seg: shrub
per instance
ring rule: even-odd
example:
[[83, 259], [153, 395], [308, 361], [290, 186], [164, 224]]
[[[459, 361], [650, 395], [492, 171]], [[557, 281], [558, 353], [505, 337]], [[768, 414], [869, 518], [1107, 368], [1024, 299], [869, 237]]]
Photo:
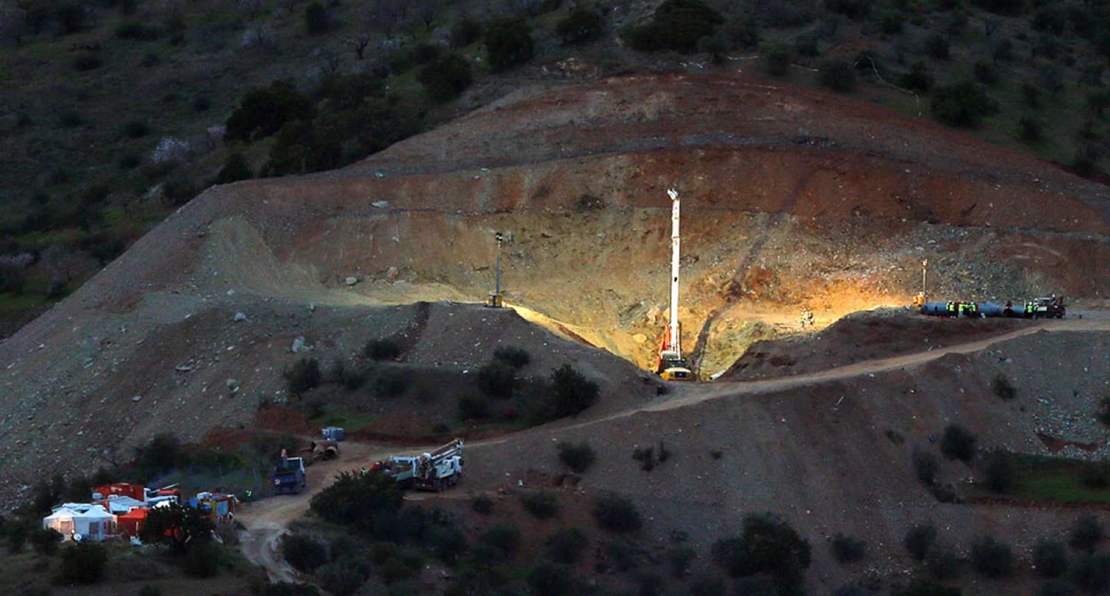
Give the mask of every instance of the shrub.
[[299, 395], [318, 386], [323, 378], [318, 360], [312, 359], [302, 358], [283, 372], [283, 377], [286, 381], [289, 391], [294, 395]]
[[1061, 579], [1051, 579], [1044, 582], [1038, 590], [1036, 596], [1075, 596], [1078, 590], [1074, 584], [1068, 581]]
[[325, 33], [331, 28], [331, 18], [326, 8], [318, 2], [313, 2], [305, 8], [304, 18], [306, 30], [310, 35], [320, 35]]
[[586, 441], [581, 441], [576, 445], [566, 442], [560, 442], [557, 446], [559, 460], [574, 472], [580, 474], [585, 472], [596, 460], [596, 456], [593, 450]]
[[464, 16], [452, 25], [449, 35], [451, 48], [457, 49], [471, 45], [481, 38], [483, 31], [482, 24], [468, 17]]
[[521, 535], [520, 531], [516, 526], [504, 524], [499, 524], [491, 527], [484, 532], [481, 537], [482, 542], [491, 546], [500, 551], [507, 558], [517, 551], [521, 543]]
[[525, 349], [511, 347], [503, 347], [495, 350], [494, 354], [494, 358], [511, 366], [518, 369], [522, 368], [531, 362], [530, 355]]
[[956, 588], [948, 587], [930, 580], [923, 579], [919, 579], [914, 581], [903, 590], [894, 592], [894, 596], [962, 596], [962, 591]]
[[139, 120], [129, 120], [122, 128], [122, 134], [128, 138], [134, 139], [146, 136], [150, 131], [150, 127], [145, 121]]
[[1012, 574], [1014, 557], [1009, 546], [989, 536], [978, 537], [972, 544], [971, 553], [972, 565], [976, 572], [990, 578], [1008, 577]]
[[1002, 451], [996, 450], [987, 454], [982, 463], [985, 484], [992, 491], [998, 493], [1006, 493], [1012, 489], [1016, 481], [1016, 471], [1011, 455]]
[[219, 569], [219, 554], [216, 546], [209, 542], [200, 542], [189, 548], [186, 552], [182, 567], [186, 575], [196, 578], [209, 578], [218, 575]]
[[689, 590], [690, 596], [727, 596], [728, 592], [724, 579], [717, 575], [707, 575], [699, 575], [690, 580], [689, 585]]
[[98, 69], [103, 66], [103, 61], [99, 56], [92, 54], [81, 54], [72, 61], [71, 65], [74, 70], [81, 72], [89, 71]]
[[382, 580], [387, 584], [392, 584], [408, 578], [412, 576], [413, 571], [398, 558], [390, 558], [381, 566], [380, 571], [382, 576]]
[[362, 574], [353, 566], [345, 562], [335, 562], [323, 566], [316, 572], [315, 576], [321, 587], [334, 596], [351, 596], [357, 592], [365, 580]]
[[458, 415], [461, 420], [483, 420], [489, 418], [490, 414], [490, 399], [483, 394], [472, 390], [460, 396], [457, 403]]
[[940, 121], [950, 126], [968, 128], [977, 126], [983, 118], [993, 112], [996, 108], [981, 86], [972, 82], [963, 82], [956, 84], [938, 87], [933, 90], [931, 102], [931, 108], [934, 115]]
[[29, 537], [31, 530], [29, 526], [21, 520], [20, 523], [9, 522], [5, 524], [5, 531], [8, 544], [8, 549], [11, 554], [16, 554], [21, 552]]
[[933, 454], [923, 450], [915, 449], [912, 454], [912, 460], [917, 479], [927, 486], [934, 486], [937, 473], [939, 469], [939, 463], [937, 459]]
[[958, 459], [966, 462], [971, 460], [975, 456], [977, 437], [965, 428], [957, 424], [950, 424], [944, 430], [941, 442], [941, 451], [946, 457]]
[[404, 371], [393, 369], [383, 371], [381, 375], [376, 379], [374, 387], [377, 395], [389, 398], [401, 396], [405, 393], [408, 385], [408, 378]]
[[556, 32], [564, 45], [570, 45], [592, 41], [600, 37], [604, 29], [604, 17], [596, 8], [581, 6], [569, 13], [556, 23]]
[[454, 53], [450, 53], [432, 61], [423, 67], [418, 75], [418, 79], [432, 99], [438, 102], [446, 102], [457, 97], [471, 85], [473, 79], [470, 63], [460, 55]]
[[476, 383], [479, 390], [489, 396], [503, 399], [512, 397], [516, 381], [516, 370], [510, 365], [500, 360], [494, 360], [479, 368], [476, 377]]
[[994, 392], [1000, 399], [1007, 400], [1013, 399], [1016, 395], [1016, 390], [1007, 378], [1003, 374], [999, 373], [994, 380], [992, 386]]
[[938, 532], [935, 526], [931, 523], [926, 523], [913, 526], [907, 531], [903, 541], [904, 546], [916, 560], [920, 561], [924, 560], [931, 547], [935, 544]]
[[401, 353], [399, 346], [393, 341], [389, 339], [375, 339], [369, 341], [364, 348], [364, 354], [368, 357], [374, 360], [392, 360], [398, 358]]
[[1041, 538], [1035, 545], [1032, 556], [1032, 563], [1037, 573], [1046, 578], [1058, 577], [1066, 572], [1068, 567], [1068, 560], [1065, 545], [1059, 541]]
[[552, 371], [551, 381], [555, 399], [555, 419], [569, 415], [574, 416], [590, 407], [598, 400], [599, 388], [597, 384], [587, 379], [568, 364], [564, 364], [561, 368]]
[[528, 578], [529, 585], [537, 596], [561, 596], [572, 593], [572, 581], [566, 568], [547, 562], [541, 562], [532, 569]]
[[345, 472], [338, 476], [333, 483], [312, 497], [310, 506], [313, 511], [322, 518], [333, 523], [344, 525], [354, 525], [371, 530], [379, 519], [388, 517], [398, 512], [402, 505], [402, 495], [394, 480], [380, 473], [353, 474]]
[[138, 596], [162, 596], [162, 591], [160, 587], [150, 584], [146, 584], [139, 589]]
[[544, 491], [523, 493], [520, 496], [521, 503], [525, 510], [538, 519], [548, 519], [556, 516], [559, 511], [559, 504], [555, 494]]
[[635, 50], [648, 52], [671, 50], [686, 53], [694, 52], [700, 39], [714, 34], [719, 26], [724, 23], [723, 17], [715, 10], [700, 0], [666, 0], [656, 8], [652, 22], [630, 30], [627, 35], [629, 43]]
[[531, 60], [534, 52], [533, 43], [528, 25], [523, 19], [511, 18], [505, 18], [492, 22], [485, 33], [484, 40], [486, 46], [490, 68], [495, 72], [503, 71]]
[[974, 75], [977, 82], [986, 85], [992, 85], [998, 82], [998, 76], [994, 66], [992, 63], [985, 61], [977, 61], [974, 67]]
[[493, 512], [494, 506], [493, 500], [488, 496], [483, 494], [474, 498], [472, 502], [472, 507], [474, 511], [485, 516]]
[[9, 293], [18, 294], [22, 292], [27, 280], [26, 274], [23, 267], [12, 263], [0, 263], [0, 293]]
[[214, 180], [214, 184], [226, 184], [234, 182], [253, 178], [253, 173], [245, 156], [237, 152], [229, 154], [224, 164]]
[[926, 92], [933, 87], [933, 78], [923, 63], [918, 62], [913, 65], [910, 71], [902, 75], [900, 81], [900, 85], [912, 91], [922, 92]]
[[635, 505], [628, 499], [614, 493], [607, 493], [595, 499], [592, 512], [600, 527], [606, 530], [619, 533], [637, 532], [643, 525], [642, 517]]
[[832, 59], [821, 64], [818, 74], [818, 80], [821, 85], [838, 92], [847, 93], [854, 91], [857, 85], [857, 77], [855, 69], [846, 61], [839, 59]]
[[561, 564], [572, 565], [578, 562], [584, 549], [588, 546], [588, 540], [582, 532], [577, 529], [572, 528], [568, 529], [560, 529], [549, 537], [545, 543], [547, 556], [553, 561]]
[[230, 141], [242, 141], [246, 142], [270, 136], [281, 130], [286, 123], [301, 120], [311, 119], [314, 113], [314, 107], [311, 99], [299, 92], [292, 80], [274, 81], [267, 87], [253, 89], [245, 94], [239, 105], [227, 120], [225, 138]]
[[777, 46], [770, 49], [766, 54], [766, 70], [768, 74], [778, 77], [786, 76], [788, 74], [791, 58], [791, 54], [789, 48], [782, 46]]
[[719, 65], [724, 63], [726, 54], [728, 49], [728, 45], [724, 37], [719, 34], [714, 34], [700, 39], [698, 43], [698, 51], [704, 53], [708, 54], [712, 63]]
[[944, 37], [938, 34], [933, 34], [926, 39], [924, 47], [926, 54], [932, 58], [938, 60], [948, 60], [950, 57], [949, 43]]
[[811, 547], [790, 525], [770, 513], [758, 515], [751, 514], [744, 517], [742, 536], [718, 540], [712, 547], [712, 554], [715, 562], [725, 567], [734, 578], [754, 575], [768, 575], [774, 578], [777, 584], [788, 592], [796, 590], [803, 583], [805, 570], [809, 567], [811, 560]]
[[152, 41], [157, 39], [160, 33], [156, 27], [148, 27], [138, 22], [132, 21], [126, 21], [121, 23], [116, 27], [115, 34], [117, 38], [122, 40], [145, 41]]
[[863, 540], [847, 535], [838, 532], [833, 539], [831, 545], [834, 556], [839, 563], [850, 563], [862, 560], [866, 554], [866, 544]]
[[68, 546], [62, 551], [62, 560], [59, 572], [59, 576], [63, 582], [86, 585], [96, 583], [102, 577], [104, 568], [108, 558], [107, 550], [99, 545], [84, 542]]
[[1020, 135], [1023, 141], [1034, 143], [1042, 141], [1044, 137], [1043, 132], [1043, 126], [1039, 119], [1032, 116], [1023, 116], [1019, 122], [1020, 128]]
[[1103, 594], [1110, 586], [1110, 555], [1103, 553], [1081, 559], [1076, 565], [1074, 573], [1074, 579], [1077, 584], [1095, 594]]
[[862, 588], [854, 584], [845, 584], [836, 589], [832, 594], [832, 596], [867, 596], [868, 592]]
[[328, 553], [326, 544], [314, 537], [302, 534], [287, 534], [282, 537], [282, 550], [285, 560], [297, 570], [307, 573], [311, 573], [328, 562]]
[[861, 20], [867, 17], [870, 13], [873, 4], [867, 0], [828, 0], [825, 4], [826, 8], [831, 11], [848, 17], [853, 20]]
[[1072, 547], [1089, 552], [1093, 552], [1098, 543], [1103, 539], [1103, 529], [1096, 516], [1088, 513], [1080, 516], [1071, 528], [1069, 532], [1069, 543]]
[[956, 578], [960, 571], [961, 559], [952, 547], [935, 545], [928, 551], [925, 561], [925, 565], [930, 574], [934, 579], [941, 580], [948, 580]]
[[36, 529], [31, 532], [29, 538], [33, 548], [36, 553], [43, 556], [52, 556], [57, 553], [60, 543], [63, 538], [62, 534], [50, 527], [45, 529]]

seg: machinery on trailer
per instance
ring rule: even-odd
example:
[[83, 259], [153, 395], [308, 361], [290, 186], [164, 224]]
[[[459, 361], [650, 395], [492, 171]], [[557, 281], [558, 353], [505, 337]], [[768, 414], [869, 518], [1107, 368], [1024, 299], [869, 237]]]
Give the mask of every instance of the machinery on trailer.
[[680, 224], [680, 202], [677, 190], [669, 188], [668, 193], [672, 201], [672, 249], [670, 307], [670, 317], [668, 330], [661, 344], [656, 371], [663, 380], [678, 381], [689, 381], [695, 379], [692, 371], [682, 356], [680, 341], [680, 325], [678, 319], [678, 309], [680, 242], [679, 228]]
[[299, 494], [307, 485], [304, 462], [302, 457], [288, 457], [286, 452], [283, 448], [281, 459], [277, 462], [271, 475], [271, 480], [275, 494]]
[[461, 480], [463, 469], [463, 454], [464, 442], [457, 438], [433, 451], [414, 456], [394, 456], [374, 464], [369, 471], [380, 471], [392, 478], [403, 488], [413, 488], [438, 492], [455, 485]]

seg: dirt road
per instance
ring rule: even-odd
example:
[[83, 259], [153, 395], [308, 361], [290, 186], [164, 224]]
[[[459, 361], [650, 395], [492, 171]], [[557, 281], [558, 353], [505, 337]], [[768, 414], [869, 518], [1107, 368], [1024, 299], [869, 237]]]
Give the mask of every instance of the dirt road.
[[[722, 382], [692, 385], [675, 384], [673, 395], [607, 416], [571, 424], [555, 424], [523, 431], [514, 435], [470, 443], [471, 447], [494, 445], [534, 432], [555, 433], [592, 426], [644, 412], [656, 412], [678, 409], [711, 400], [766, 393], [920, 365], [950, 354], [966, 354], [980, 351], [1002, 342], [1039, 332], [1070, 331], [1110, 331], [1110, 317], [1102, 313], [1085, 313], [1083, 318], [1035, 322], [1028, 327], [1006, 334], [940, 349], [889, 358], [877, 359], [804, 375], [759, 381]], [[241, 537], [243, 553], [252, 562], [266, 569], [271, 581], [297, 582], [297, 574], [282, 558], [278, 548], [281, 536], [287, 532], [286, 526], [307, 511], [312, 497], [328, 485], [328, 479], [342, 472], [362, 469], [399, 451], [417, 453], [430, 449], [435, 446], [421, 446], [399, 449], [394, 446], [352, 443], [344, 443], [342, 460], [315, 464], [308, 469], [309, 489], [298, 495], [271, 498], [245, 508], [238, 518], [246, 528]], [[409, 494], [406, 500], [423, 500], [424, 495]]]

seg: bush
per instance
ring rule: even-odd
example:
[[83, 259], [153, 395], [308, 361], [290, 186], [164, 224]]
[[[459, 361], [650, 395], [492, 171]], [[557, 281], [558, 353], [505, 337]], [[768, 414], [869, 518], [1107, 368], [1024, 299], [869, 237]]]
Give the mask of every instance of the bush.
[[1007, 378], [1003, 374], [999, 373], [995, 378], [992, 385], [992, 388], [996, 396], [1004, 400], [1009, 400], [1016, 397], [1016, 390]]
[[304, 18], [306, 30], [310, 35], [320, 35], [326, 33], [331, 27], [331, 18], [326, 8], [318, 2], [313, 2], [305, 8]]
[[247, 160], [241, 153], [234, 152], [229, 154], [224, 164], [214, 180], [214, 184], [226, 184], [253, 178], [253, 173]]
[[8, 544], [8, 549], [11, 554], [16, 554], [21, 552], [29, 537], [31, 531], [30, 527], [21, 520], [20, 523], [9, 522], [5, 524], [5, 531]]
[[900, 81], [901, 86], [913, 91], [922, 92], [927, 92], [932, 88], [934, 81], [932, 76], [923, 63], [919, 62], [914, 64], [910, 71], [902, 75]]
[[57, 553], [60, 543], [63, 538], [62, 534], [50, 527], [45, 529], [36, 529], [31, 532], [29, 538], [33, 548], [36, 553], [43, 556], [52, 556]]
[[1048, 578], [1058, 577], [1066, 572], [1068, 567], [1068, 560], [1065, 545], [1059, 541], [1041, 538], [1035, 545], [1032, 556], [1032, 563], [1037, 573], [1042, 576]]
[[1011, 455], [1003, 451], [995, 450], [987, 454], [982, 463], [985, 485], [992, 491], [998, 493], [1006, 493], [1012, 489], [1016, 481], [1016, 470]]
[[1103, 539], [1103, 529], [1096, 516], [1088, 513], [1080, 516], [1071, 528], [1069, 532], [1069, 543], [1072, 547], [1089, 552], [1093, 552], [1098, 543]]
[[380, 473], [353, 474], [345, 472], [338, 476], [334, 482], [311, 499], [311, 509], [322, 518], [335, 524], [359, 526], [371, 530], [380, 518], [387, 518], [398, 512], [402, 505], [402, 495], [394, 480]]
[[689, 592], [690, 596], [727, 596], [728, 592], [724, 579], [717, 575], [713, 575], [705, 574], [694, 577], [689, 583]]
[[507, 558], [511, 557], [518, 549], [521, 543], [521, 535], [520, 531], [516, 526], [504, 524], [499, 524], [491, 527], [482, 534], [481, 538], [482, 542], [491, 546], [500, 551]]
[[116, 37], [122, 40], [145, 41], [152, 41], [157, 39], [160, 33], [158, 29], [154, 27], [148, 27], [138, 22], [132, 21], [125, 21], [117, 26], [115, 33]]
[[939, 463], [936, 457], [931, 453], [921, 450], [915, 449], [912, 454], [912, 461], [916, 476], [921, 482], [927, 486], [933, 486], [936, 480], [936, 476], [939, 469]]
[[596, 8], [580, 6], [558, 21], [556, 25], [556, 32], [564, 45], [570, 45], [592, 41], [600, 37], [604, 29], [604, 17]]
[[1039, 119], [1032, 116], [1023, 116], [1019, 122], [1020, 128], [1020, 135], [1023, 141], [1030, 143], [1036, 143], [1044, 140], [1043, 130], [1043, 126]]
[[528, 582], [536, 596], [562, 596], [572, 593], [573, 586], [567, 569], [548, 562], [541, 562], [530, 571]]
[[1050, 579], [1043, 583], [1037, 592], [1037, 596], [1075, 596], [1078, 590], [1076, 586], [1070, 582], [1062, 579]]
[[1014, 558], [1013, 554], [1009, 546], [989, 536], [978, 537], [972, 544], [971, 551], [971, 559], [972, 565], [976, 572], [990, 578], [1008, 577], [1012, 574]]
[[593, 450], [586, 441], [581, 441], [576, 445], [566, 442], [560, 442], [557, 446], [559, 460], [574, 472], [580, 474], [585, 472], [596, 460], [596, 456]]
[[994, 66], [992, 63], [985, 61], [977, 61], [974, 67], [974, 75], [977, 82], [986, 85], [992, 85], [998, 82], [998, 76]]
[[490, 400], [484, 394], [471, 390], [459, 397], [457, 404], [458, 411], [458, 415], [461, 420], [484, 420], [490, 417]]
[[351, 596], [357, 592], [365, 580], [361, 573], [353, 566], [345, 562], [336, 562], [321, 566], [314, 576], [319, 582], [320, 586], [334, 596]]
[[599, 388], [597, 384], [588, 380], [568, 364], [564, 364], [561, 368], [552, 371], [551, 381], [555, 399], [555, 407], [554, 418], [560, 418], [566, 416], [574, 416], [590, 407], [598, 400]]
[[766, 55], [766, 70], [768, 74], [778, 77], [786, 76], [788, 74], [791, 58], [791, 54], [789, 48], [782, 46], [776, 46], [768, 51]]
[[866, 554], [866, 543], [862, 540], [838, 532], [833, 539], [831, 545], [834, 556], [839, 563], [850, 563], [862, 560]]
[[666, 0], [655, 9], [652, 22], [630, 30], [627, 35], [628, 40], [633, 49], [646, 52], [671, 50], [686, 53], [695, 52], [700, 39], [713, 35], [724, 20], [718, 12], [700, 0]]
[[374, 360], [392, 360], [398, 358], [401, 353], [399, 346], [393, 341], [389, 339], [375, 339], [369, 341], [364, 348], [364, 354], [368, 357]]
[[592, 512], [600, 527], [606, 530], [619, 533], [637, 532], [643, 525], [641, 514], [632, 502], [626, 498], [614, 493], [607, 493], [595, 499]]
[[1110, 555], [1103, 553], [1081, 559], [1076, 565], [1074, 573], [1074, 579], [1077, 584], [1095, 594], [1103, 594], [1110, 586]]
[[835, 91], [845, 93], [849, 93], [855, 90], [857, 85], [857, 77], [855, 69], [846, 61], [839, 59], [832, 59], [821, 64], [818, 74], [818, 82], [823, 86]]
[[450, 47], [454, 49], [462, 48], [471, 45], [477, 41], [482, 37], [483, 29], [482, 24], [468, 17], [464, 16], [452, 25], [449, 35], [450, 39]]
[[101, 68], [103, 65], [103, 61], [99, 56], [92, 54], [81, 54], [73, 60], [71, 64], [73, 69], [80, 72], [95, 70]]
[[925, 565], [930, 574], [934, 579], [941, 580], [950, 580], [956, 578], [959, 574], [962, 561], [956, 552], [951, 547], [935, 545], [928, 551], [925, 561]]
[[190, 547], [186, 552], [182, 567], [186, 575], [196, 578], [206, 578], [215, 577], [219, 572], [219, 552], [216, 546], [209, 542], [200, 542]]
[[300, 572], [311, 573], [328, 562], [328, 552], [326, 544], [314, 537], [302, 534], [287, 534], [282, 537], [282, 550], [285, 560]]
[[495, 350], [494, 354], [494, 358], [499, 361], [503, 362], [515, 368], [519, 369], [529, 364], [531, 360], [530, 355], [526, 350], [520, 348], [510, 347], [503, 347]]
[[419, 81], [433, 100], [443, 103], [451, 100], [457, 97], [470, 86], [473, 80], [470, 63], [460, 55], [454, 53], [450, 53], [432, 61], [423, 67], [417, 77]]
[[122, 134], [128, 138], [134, 139], [146, 136], [150, 131], [150, 127], [145, 121], [139, 120], [130, 120], [122, 127]]
[[22, 292], [27, 280], [26, 274], [23, 268], [17, 264], [7, 263], [0, 263], [0, 293], [9, 293], [18, 294]]
[[825, 5], [828, 10], [845, 16], [853, 20], [861, 20], [867, 17], [870, 13], [873, 4], [867, 0], [827, 0]]
[[531, 60], [534, 52], [533, 43], [528, 25], [523, 19], [505, 18], [493, 22], [486, 31], [484, 38], [491, 70], [495, 72], [503, 71]]
[[146, 584], [139, 589], [138, 596], [162, 596], [163, 593], [160, 587], [150, 584]]
[[719, 65], [724, 63], [726, 54], [728, 49], [728, 45], [724, 37], [718, 34], [701, 38], [698, 43], [698, 51], [709, 55], [710, 59], [713, 64]]
[[911, 527], [906, 533], [903, 542], [904, 546], [916, 560], [923, 561], [931, 547], [935, 544], [938, 533], [936, 527], [931, 523], [926, 523]]
[[489, 396], [503, 399], [512, 397], [516, 381], [516, 370], [510, 365], [500, 360], [494, 360], [481, 367], [476, 373], [476, 383], [479, 390]]
[[289, 391], [294, 395], [300, 395], [318, 386], [323, 378], [318, 360], [302, 358], [283, 372], [283, 377], [286, 381]]
[[273, 135], [282, 129], [286, 123], [301, 120], [310, 120], [314, 114], [314, 107], [311, 99], [299, 92], [292, 80], [274, 81], [267, 87], [254, 89], [246, 93], [238, 106], [226, 122], [225, 138], [230, 141], [241, 141], [248, 142]]
[[383, 371], [380, 376], [376, 379], [374, 387], [376, 395], [389, 398], [401, 396], [405, 393], [408, 385], [408, 377], [404, 371], [395, 369]]
[[1099, 408], [1096, 417], [1103, 425], [1110, 425], [1110, 396], [1102, 398], [1099, 403]]
[[962, 591], [956, 588], [948, 587], [930, 580], [919, 579], [912, 582], [908, 587], [903, 590], [892, 592], [896, 596], [962, 596]]
[[743, 522], [743, 531], [740, 537], [717, 540], [712, 547], [713, 560], [718, 564], [724, 566], [733, 577], [743, 577], [755, 575], [770, 575], [781, 588], [789, 592], [797, 590], [804, 581], [804, 574], [811, 561], [811, 547], [790, 525], [770, 513], [759, 515], [746, 515]]
[[965, 128], [969, 128], [977, 126], [983, 118], [993, 112], [996, 108], [981, 86], [972, 82], [965, 82], [935, 88], [932, 93], [931, 108], [934, 115], [940, 121], [950, 126]]
[[950, 424], [945, 428], [941, 442], [941, 451], [946, 457], [958, 459], [966, 462], [971, 460], [974, 456], [976, 452], [976, 447], [977, 437], [965, 428], [957, 424]]
[[108, 553], [106, 549], [99, 545], [84, 542], [68, 546], [62, 551], [62, 560], [58, 575], [62, 581], [68, 583], [75, 583], [85, 585], [96, 583], [102, 577], [104, 568], [108, 558]]
[[588, 546], [588, 540], [580, 530], [571, 528], [572, 529], [561, 529], [550, 536], [545, 543], [547, 556], [553, 561], [561, 564], [572, 565], [578, 562], [584, 549]]
[[555, 517], [559, 511], [559, 504], [555, 494], [543, 491], [537, 492], [521, 493], [520, 500], [525, 510], [538, 519], [547, 519]]
[[494, 506], [493, 500], [488, 496], [483, 494], [474, 498], [472, 502], [472, 507], [474, 511], [485, 516], [493, 512]]
[[944, 37], [938, 34], [935, 34], [928, 37], [925, 41], [924, 49], [927, 55], [936, 60], [948, 60], [950, 57], [949, 43]]

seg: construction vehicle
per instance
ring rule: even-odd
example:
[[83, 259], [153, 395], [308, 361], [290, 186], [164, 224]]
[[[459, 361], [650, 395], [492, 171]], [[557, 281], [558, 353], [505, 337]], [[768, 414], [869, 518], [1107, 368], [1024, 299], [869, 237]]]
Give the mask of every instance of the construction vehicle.
[[433, 451], [414, 456], [393, 456], [386, 460], [380, 461], [372, 465], [369, 471], [380, 471], [394, 479], [400, 487], [439, 492], [458, 483], [461, 479], [463, 470], [463, 454], [464, 442], [457, 438]]
[[[1052, 295], [1048, 297], [1040, 297], [1030, 301], [1026, 302], [1024, 309], [1020, 315], [1026, 318], [1063, 318], [1066, 314], [1066, 308], [1064, 304], [1064, 297]], [[1019, 313], [1014, 313], [1015, 317]]]
[[503, 295], [501, 289], [501, 257], [502, 245], [504, 238], [500, 232], [496, 232], [495, 235], [497, 246], [495, 272], [495, 285], [494, 292], [490, 293], [486, 302], [486, 306], [490, 308], [503, 308]]
[[677, 190], [669, 188], [668, 193], [672, 201], [672, 253], [670, 318], [668, 331], [664, 336], [660, 349], [657, 365], [656, 372], [662, 379], [670, 381], [694, 381], [694, 375], [687, 363], [682, 357], [680, 342], [680, 325], [678, 319], [678, 308], [680, 241], [679, 229], [680, 219], [680, 202]]
[[300, 457], [288, 457], [283, 448], [281, 458], [275, 465], [271, 478], [275, 494], [298, 494], [307, 486], [304, 459]]

